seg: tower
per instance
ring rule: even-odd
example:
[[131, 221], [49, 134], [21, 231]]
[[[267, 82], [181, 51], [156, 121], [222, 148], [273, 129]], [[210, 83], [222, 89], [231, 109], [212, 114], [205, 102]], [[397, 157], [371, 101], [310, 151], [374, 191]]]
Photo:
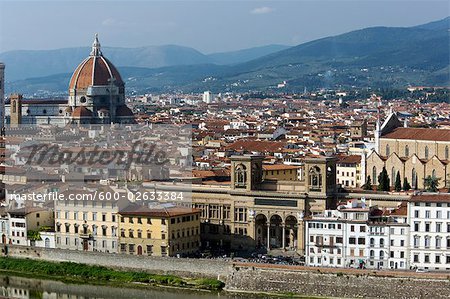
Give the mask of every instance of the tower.
[[241, 156], [231, 156], [231, 180], [233, 189], [241, 189], [247, 191], [256, 190], [258, 186], [262, 181], [262, 162], [265, 156], [249, 155], [245, 155]]
[[10, 127], [18, 127], [22, 122], [22, 95], [20, 94], [12, 94], [10, 97]]
[[321, 194], [325, 196], [332, 196], [336, 191], [336, 164], [337, 158], [331, 157], [325, 157], [321, 158], [309, 158], [305, 159], [306, 192], [313, 194]]
[[4, 75], [5, 65], [2, 63], [0, 63], [0, 131], [3, 135], [5, 120], [5, 114], [4, 95]]

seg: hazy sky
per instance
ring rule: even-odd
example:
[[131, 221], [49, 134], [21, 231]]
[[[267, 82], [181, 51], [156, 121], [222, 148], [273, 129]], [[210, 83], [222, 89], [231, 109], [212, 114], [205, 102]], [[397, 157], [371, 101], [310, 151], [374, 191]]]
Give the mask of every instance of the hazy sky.
[[94, 33], [99, 33], [100, 42], [105, 46], [135, 47], [150, 45], [176, 44], [195, 48], [205, 53], [227, 51], [275, 43], [280, 44], [294, 45], [318, 38], [372, 26], [411, 26], [443, 18], [450, 15], [449, 1], [364, 0], [344, 1], [339, 0], [279, 1], [252, 1], [238, 0], [218, 1], [214, 0], [196, 1], [73, 1], [8, 1], [0, 0], [0, 52], [19, 49], [50, 49], [79, 46], [90, 46]]

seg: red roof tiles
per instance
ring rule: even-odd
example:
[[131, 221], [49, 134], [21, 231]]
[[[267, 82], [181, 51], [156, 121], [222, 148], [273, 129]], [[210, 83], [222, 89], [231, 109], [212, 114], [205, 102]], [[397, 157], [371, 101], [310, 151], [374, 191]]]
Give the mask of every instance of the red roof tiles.
[[393, 131], [382, 136], [382, 138], [397, 139], [423, 140], [438, 141], [446, 141], [450, 142], [450, 130], [443, 129], [423, 128], [397, 128], [393, 130]]

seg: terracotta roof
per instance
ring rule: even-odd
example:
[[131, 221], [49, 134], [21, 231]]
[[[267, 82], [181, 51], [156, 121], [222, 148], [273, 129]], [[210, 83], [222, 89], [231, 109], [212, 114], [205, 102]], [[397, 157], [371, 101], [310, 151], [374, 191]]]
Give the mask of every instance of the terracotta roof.
[[286, 165], [282, 164], [275, 164], [273, 165], [263, 165], [263, 170], [270, 170], [268, 171], [275, 170], [292, 170], [300, 168], [299, 166]]
[[360, 163], [361, 161], [361, 156], [359, 155], [348, 155], [350, 156], [345, 156], [341, 157], [338, 163]]
[[450, 203], [450, 193], [447, 193], [443, 194], [425, 194], [413, 195], [410, 200], [412, 202], [431, 202], [440, 203], [438, 202]]
[[76, 69], [73, 74], [69, 86], [69, 90], [74, 89], [85, 89], [90, 86], [109, 85], [108, 79], [113, 78], [115, 79], [115, 85], [119, 86], [123, 86], [124, 84], [121, 77], [119, 73], [115, 67], [109, 60], [102, 56], [90, 56], [81, 62], [81, 63]]
[[450, 142], [450, 130], [444, 129], [422, 128], [397, 128], [393, 130], [393, 131], [382, 136], [382, 138], [397, 139], [421, 140], [440, 141], [446, 141]]
[[230, 149], [237, 150], [244, 150], [258, 152], [278, 152], [282, 150], [286, 144], [285, 142], [278, 142], [258, 140], [246, 140], [242, 139], [235, 142], [229, 146]]
[[22, 208], [16, 209], [14, 210], [10, 210], [9, 213], [14, 216], [15, 215], [19, 216], [23, 216], [36, 212], [46, 211], [49, 209], [38, 207], [24, 207]]
[[138, 205], [130, 205], [118, 211], [120, 215], [136, 215], [140, 216], [161, 217], [172, 217], [186, 215], [196, 214], [201, 212], [201, 210], [192, 208], [182, 207], [178, 207], [156, 208], [149, 208], [144, 206]]
[[92, 117], [92, 112], [85, 107], [83, 106], [79, 106], [74, 109], [72, 115], [73, 118], [88, 117]]
[[402, 202], [399, 206], [399, 207], [395, 209], [390, 212], [390, 216], [407, 216], [407, 204], [406, 202]]

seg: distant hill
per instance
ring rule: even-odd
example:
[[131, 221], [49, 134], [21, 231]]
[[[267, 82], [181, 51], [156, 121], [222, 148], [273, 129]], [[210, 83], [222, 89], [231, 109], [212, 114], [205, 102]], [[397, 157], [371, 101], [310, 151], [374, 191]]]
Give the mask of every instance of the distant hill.
[[268, 45], [266, 46], [257, 47], [241, 50], [228, 52], [216, 53], [208, 55], [212, 63], [223, 65], [235, 64], [244, 62], [252, 60], [263, 56], [289, 48], [289, 46], [281, 45]]
[[[173, 45], [164, 45], [162, 46], [151, 46], [135, 48], [126, 48], [102, 47], [103, 54], [117, 66], [152, 68], [171, 66], [189, 65], [215, 63], [218, 64], [231, 64], [245, 62], [289, 47], [278, 45], [272, 45], [247, 49], [236, 51], [213, 54], [206, 55], [192, 48]], [[22, 50], [5, 52], [0, 54], [0, 61], [4, 62], [7, 67], [6, 71], [7, 81], [13, 81], [37, 77], [41, 77], [69, 72], [72, 72], [83, 59], [88, 56], [91, 50], [90, 47], [81, 47], [79, 48], [70, 48], [51, 50]]]
[[[249, 61], [232, 64], [234, 57], [243, 57], [246, 51], [223, 56], [219, 54], [209, 55], [203, 64], [201, 59], [195, 60], [198, 64], [169, 66], [161, 68], [151, 69], [122, 68], [126, 75], [127, 91], [169, 91], [173, 90], [190, 91], [239, 91], [276, 89], [277, 84], [286, 80], [288, 85], [279, 91], [301, 91], [305, 88], [329, 88], [342, 86], [351, 87], [394, 87], [403, 88], [409, 85], [430, 85], [449, 86], [450, 60], [449, 18], [418, 26], [405, 28], [391, 27], [377, 27], [362, 29], [339, 35], [320, 39], [272, 53]], [[54, 77], [22, 81], [21, 86], [27, 86], [27, 90], [35, 90], [48, 80], [54, 82]], [[114, 55], [111, 51], [107, 56], [114, 62]], [[67, 80], [67, 76], [60, 75], [60, 80]], [[217, 65], [226, 61], [228, 65]]]

